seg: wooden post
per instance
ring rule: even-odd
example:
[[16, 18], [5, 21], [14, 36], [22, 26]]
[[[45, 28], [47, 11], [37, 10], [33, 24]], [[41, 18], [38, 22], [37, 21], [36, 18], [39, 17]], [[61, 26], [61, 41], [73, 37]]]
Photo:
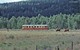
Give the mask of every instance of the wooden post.
[[60, 50], [59, 46], [57, 46], [57, 50]]
[[71, 50], [73, 50], [73, 42], [71, 42]]
[[36, 44], [36, 50], [38, 50], [38, 46]]
[[58, 46], [54, 48], [56, 49], [54, 50], [60, 50], [59, 46]]

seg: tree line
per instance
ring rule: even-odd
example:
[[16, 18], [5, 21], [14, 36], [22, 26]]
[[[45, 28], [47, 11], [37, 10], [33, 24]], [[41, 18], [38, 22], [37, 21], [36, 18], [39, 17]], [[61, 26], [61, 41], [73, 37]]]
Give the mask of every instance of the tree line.
[[65, 29], [63, 28], [76, 29], [80, 29], [80, 14], [75, 14], [69, 15], [63, 14], [59, 14], [48, 17], [42, 16], [39, 14], [38, 16], [29, 18], [30, 17], [23, 17], [25, 16], [19, 17], [21, 16], [17, 17], [13, 16], [10, 18], [6, 18], [1, 16], [0, 19], [0, 29], [6, 28], [13, 29], [20, 29], [23, 27], [21, 26], [25, 24], [28, 25], [39, 25], [44, 24], [45, 26], [45, 24], [49, 26], [49, 29], [54, 29], [58, 28]]

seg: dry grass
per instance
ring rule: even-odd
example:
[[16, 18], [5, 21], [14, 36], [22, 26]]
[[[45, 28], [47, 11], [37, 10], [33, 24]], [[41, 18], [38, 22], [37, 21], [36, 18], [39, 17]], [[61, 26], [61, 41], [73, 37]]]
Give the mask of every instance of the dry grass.
[[51, 46], [53, 50], [55, 49], [55, 47], [59, 45], [61, 50], [65, 50], [65, 48], [69, 47], [70, 48], [72, 40], [74, 42], [74, 46], [79, 45], [80, 43], [80, 31], [79, 30], [67, 32], [60, 31], [62, 32], [57, 32], [53, 30], [43, 31], [29, 31], [15, 30], [10, 30], [9, 32], [5, 30], [2, 31], [0, 31], [0, 50], [35, 50], [36, 46], [37, 45], [39, 49], [39, 50], [43, 50], [44, 46], [50, 47]]

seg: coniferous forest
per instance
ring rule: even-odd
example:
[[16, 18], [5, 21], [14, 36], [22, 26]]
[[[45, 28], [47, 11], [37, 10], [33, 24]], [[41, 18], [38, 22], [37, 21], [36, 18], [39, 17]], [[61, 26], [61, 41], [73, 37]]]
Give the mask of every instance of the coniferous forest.
[[23, 16], [27, 17], [38, 16], [38, 14], [42, 15], [43, 16], [51, 16], [62, 13], [63, 14], [71, 14], [75, 13], [73, 14], [80, 13], [80, 0], [30, 0], [28, 1], [23, 1], [19, 2], [7, 3], [0, 4], [0, 16], [7, 17], [9, 18], [13, 16], [17, 17], [18, 16]]
[[38, 16], [29, 18], [30, 17], [19, 16], [17, 17], [13, 16], [10, 18], [0, 17], [0, 28], [4, 28], [15, 29], [21, 29], [22, 25], [26, 24], [29, 25], [29, 24], [36, 25], [34, 24], [38, 25], [41, 24], [39, 25], [43, 24], [47, 24], [48, 25], [50, 29], [62, 28], [62, 29], [66, 28], [73, 29], [80, 29], [80, 14], [74, 14], [70, 15], [69, 13], [69, 15], [63, 14], [58, 14], [56, 15], [55, 15], [48, 17], [43, 16], [39, 15]]
[[45, 24], [49, 25], [50, 30], [51, 29], [60, 28], [64, 29], [65, 28], [76, 29], [80, 29], [80, 1], [78, 0], [31, 0], [27, 1], [23, 1], [19, 2], [7, 3], [0, 4], [0, 28], [4, 28], [17, 29], [21, 29], [22, 25], [25, 24], [29, 24], [27, 25], [32, 24], [34, 25], [35, 24], [39, 25], [37, 24]]

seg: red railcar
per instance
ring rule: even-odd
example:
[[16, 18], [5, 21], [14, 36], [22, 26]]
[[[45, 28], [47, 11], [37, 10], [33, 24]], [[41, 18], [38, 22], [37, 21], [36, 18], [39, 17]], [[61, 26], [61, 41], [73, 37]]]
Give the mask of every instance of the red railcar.
[[48, 25], [22, 25], [22, 30], [48, 30]]

